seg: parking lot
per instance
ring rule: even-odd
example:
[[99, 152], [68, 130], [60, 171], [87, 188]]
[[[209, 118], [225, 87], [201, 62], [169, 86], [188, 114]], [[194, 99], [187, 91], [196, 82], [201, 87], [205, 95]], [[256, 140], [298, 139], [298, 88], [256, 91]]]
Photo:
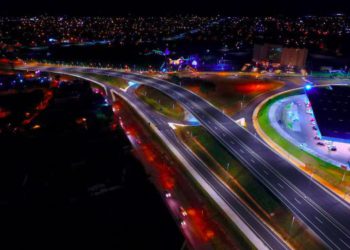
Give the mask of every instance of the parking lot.
[[287, 97], [273, 104], [269, 112], [269, 118], [272, 126], [285, 138], [295, 145], [323, 160], [338, 166], [349, 166], [348, 162], [350, 159], [350, 144], [346, 143], [334, 142], [322, 140], [321, 136], [318, 130], [317, 125], [311, 110], [307, 103], [306, 95], [296, 95], [294, 96]]

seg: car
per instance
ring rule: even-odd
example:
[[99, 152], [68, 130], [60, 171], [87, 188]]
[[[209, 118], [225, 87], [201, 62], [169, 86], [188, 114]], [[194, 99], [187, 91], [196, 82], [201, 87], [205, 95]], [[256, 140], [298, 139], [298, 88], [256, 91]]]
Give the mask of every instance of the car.
[[329, 147], [328, 145], [328, 150], [331, 151], [337, 151], [337, 150], [336, 146], [330, 145]]
[[318, 130], [316, 126], [312, 126], [313, 131], [314, 130]]
[[316, 140], [320, 140], [321, 138], [320, 137], [316, 135], [314, 138]]
[[187, 215], [187, 211], [181, 206], [180, 205], [179, 210], [180, 214], [184, 217], [188, 216]]
[[186, 225], [186, 221], [185, 221], [182, 219], [179, 220], [181, 226], [185, 226]]
[[172, 195], [171, 194], [167, 189], [164, 194], [166, 198], [171, 198]]
[[316, 143], [318, 144], [317, 145], [321, 146], [325, 146], [325, 143], [324, 143], [320, 141]]

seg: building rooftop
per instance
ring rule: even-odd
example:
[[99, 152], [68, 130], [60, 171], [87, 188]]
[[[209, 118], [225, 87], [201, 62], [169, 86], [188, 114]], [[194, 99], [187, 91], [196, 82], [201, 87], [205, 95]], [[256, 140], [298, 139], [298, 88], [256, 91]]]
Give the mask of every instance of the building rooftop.
[[310, 89], [306, 91], [307, 95], [312, 107], [319, 130], [323, 139], [337, 141], [346, 142], [350, 142], [350, 86], [330, 86], [328, 87], [315, 87]]

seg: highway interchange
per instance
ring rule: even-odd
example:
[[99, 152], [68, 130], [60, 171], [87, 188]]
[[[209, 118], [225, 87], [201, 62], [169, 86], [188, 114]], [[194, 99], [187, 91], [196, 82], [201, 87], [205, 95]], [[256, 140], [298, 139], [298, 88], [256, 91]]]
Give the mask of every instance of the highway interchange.
[[[86, 72], [120, 77], [153, 87], [165, 93], [180, 103], [197, 118], [203, 127], [209, 132], [235, 157], [278, 198], [299, 218], [315, 232], [325, 243], [330, 249], [350, 249], [350, 210], [349, 206], [327, 190], [312, 180], [276, 153], [258, 138], [238, 125], [229, 117], [203, 99], [191, 92], [181, 87], [163, 80], [147, 77], [142, 75], [102, 69], [51, 67], [34, 68], [46, 71], [74, 73]], [[288, 248], [271, 230], [257, 219], [252, 212], [243, 207], [239, 200], [219, 179], [185, 147], [174, 137], [174, 133], [167, 123], [150, 111], [138, 106], [157, 126], [161, 132], [181, 153], [196, 169], [196, 170], [226, 202], [255, 232], [270, 249], [283, 249]], [[127, 93], [118, 93], [135, 103], [142, 105]]]

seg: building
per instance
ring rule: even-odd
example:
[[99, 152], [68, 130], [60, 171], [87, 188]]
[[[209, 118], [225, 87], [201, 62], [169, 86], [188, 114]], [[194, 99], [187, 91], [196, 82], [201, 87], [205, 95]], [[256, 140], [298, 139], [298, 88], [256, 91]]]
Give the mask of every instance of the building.
[[350, 143], [350, 87], [346, 86], [330, 86], [328, 87], [315, 87], [307, 89], [306, 93], [311, 105], [316, 122], [322, 139], [332, 141], [336, 141], [341, 142]]
[[255, 44], [253, 52], [253, 61], [257, 62], [266, 61], [276, 64], [280, 64], [282, 66], [291, 66], [296, 67], [300, 69], [305, 68], [306, 61], [308, 52], [308, 50], [304, 48], [287, 48], [280, 45], [272, 44]]

